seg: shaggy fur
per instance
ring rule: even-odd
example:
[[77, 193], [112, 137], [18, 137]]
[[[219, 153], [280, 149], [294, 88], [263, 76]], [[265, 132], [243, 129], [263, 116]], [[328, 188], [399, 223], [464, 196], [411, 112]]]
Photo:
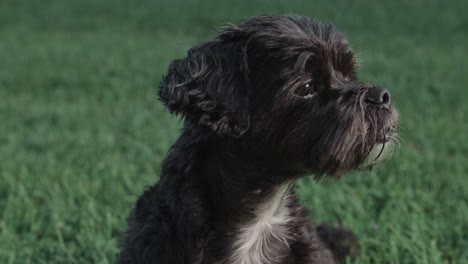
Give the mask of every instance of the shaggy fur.
[[119, 263], [200, 264], [287, 264], [335, 263], [346, 256], [356, 254], [357, 240], [349, 229], [327, 225], [317, 226], [310, 222], [307, 211], [300, 205], [296, 195], [294, 182], [298, 177], [311, 174], [317, 177], [324, 175], [337, 176], [354, 169], [371, 167], [381, 159], [395, 139], [397, 116], [390, 103], [390, 95], [387, 89], [356, 80], [356, 60], [345, 37], [331, 26], [301, 15], [277, 15], [257, 17], [223, 28], [215, 39], [189, 49], [186, 57], [172, 62], [159, 90], [160, 99], [171, 113], [179, 114], [185, 118], [184, 128], [179, 138], [170, 150], [164, 162], [159, 183], [147, 189], [139, 198], [129, 218], [127, 237], [120, 255]]

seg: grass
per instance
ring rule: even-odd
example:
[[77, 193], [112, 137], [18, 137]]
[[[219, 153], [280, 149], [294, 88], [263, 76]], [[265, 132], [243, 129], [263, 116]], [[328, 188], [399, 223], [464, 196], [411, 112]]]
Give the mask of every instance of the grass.
[[165, 112], [156, 99], [155, 88], [171, 59], [183, 56], [187, 48], [212, 35], [216, 26], [258, 14], [297, 12], [333, 21], [337, 27], [348, 33], [351, 42], [362, 61], [361, 77], [389, 87], [401, 114], [402, 145], [395, 157], [371, 172], [353, 173], [341, 181], [324, 180], [317, 183], [308, 178], [301, 181], [301, 197], [317, 221], [337, 222], [336, 215], [357, 232], [361, 242], [360, 263], [468, 263], [468, 96], [466, 67], [468, 59], [468, 29], [467, 2], [426, 0], [352, 3], [344, 0], [324, 1], [219, 1], [175, 0], [162, 2], [157, 0], [47, 1], [3, 0], [0, 4], [0, 263], [115, 263], [127, 213], [144, 187], [157, 182], [161, 161], [177, 136], [180, 123]]

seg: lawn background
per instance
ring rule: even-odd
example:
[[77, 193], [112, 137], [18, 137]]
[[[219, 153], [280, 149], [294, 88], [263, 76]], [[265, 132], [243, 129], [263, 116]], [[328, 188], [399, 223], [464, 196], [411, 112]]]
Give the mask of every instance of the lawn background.
[[193, 0], [150, 1], [98, 0], [66, 1], [0, 0], [0, 263], [115, 263], [127, 213], [144, 187], [157, 182], [161, 162], [178, 133], [181, 122], [170, 116], [156, 100], [156, 87], [170, 60], [183, 56], [188, 47], [213, 35], [216, 26], [261, 14], [298, 12], [332, 22], [347, 34], [362, 63], [360, 78], [388, 86], [401, 115], [401, 148], [392, 159], [371, 172], [356, 172], [340, 181], [324, 180], [317, 183], [309, 179], [301, 180], [300, 195], [316, 221], [338, 222], [336, 214], [358, 234], [362, 245], [358, 263], [468, 263], [468, 106], [468, 14], [468, 1], [356, 1], [334, 0], [299, 1]]

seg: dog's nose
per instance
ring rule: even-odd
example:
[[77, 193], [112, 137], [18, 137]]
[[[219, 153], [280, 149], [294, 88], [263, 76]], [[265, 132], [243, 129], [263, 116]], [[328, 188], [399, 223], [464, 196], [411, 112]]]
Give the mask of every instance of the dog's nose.
[[390, 93], [386, 88], [382, 87], [373, 87], [368, 89], [367, 96], [368, 101], [376, 105], [389, 106], [391, 101], [391, 98]]

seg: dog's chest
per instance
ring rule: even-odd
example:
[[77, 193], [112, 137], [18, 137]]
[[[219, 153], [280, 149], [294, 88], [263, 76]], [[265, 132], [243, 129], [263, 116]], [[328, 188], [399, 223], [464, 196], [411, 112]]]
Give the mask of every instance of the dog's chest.
[[288, 224], [290, 217], [288, 209], [286, 205], [288, 199], [287, 194], [289, 186], [285, 185], [278, 188], [272, 196], [255, 210], [255, 218], [251, 221], [240, 226], [236, 232], [234, 243], [232, 245], [231, 253], [228, 263], [237, 264], [273, 264], [280, 263], [289, 252], [288, 240], [290, 239], [290, 234], [288, 228]]

